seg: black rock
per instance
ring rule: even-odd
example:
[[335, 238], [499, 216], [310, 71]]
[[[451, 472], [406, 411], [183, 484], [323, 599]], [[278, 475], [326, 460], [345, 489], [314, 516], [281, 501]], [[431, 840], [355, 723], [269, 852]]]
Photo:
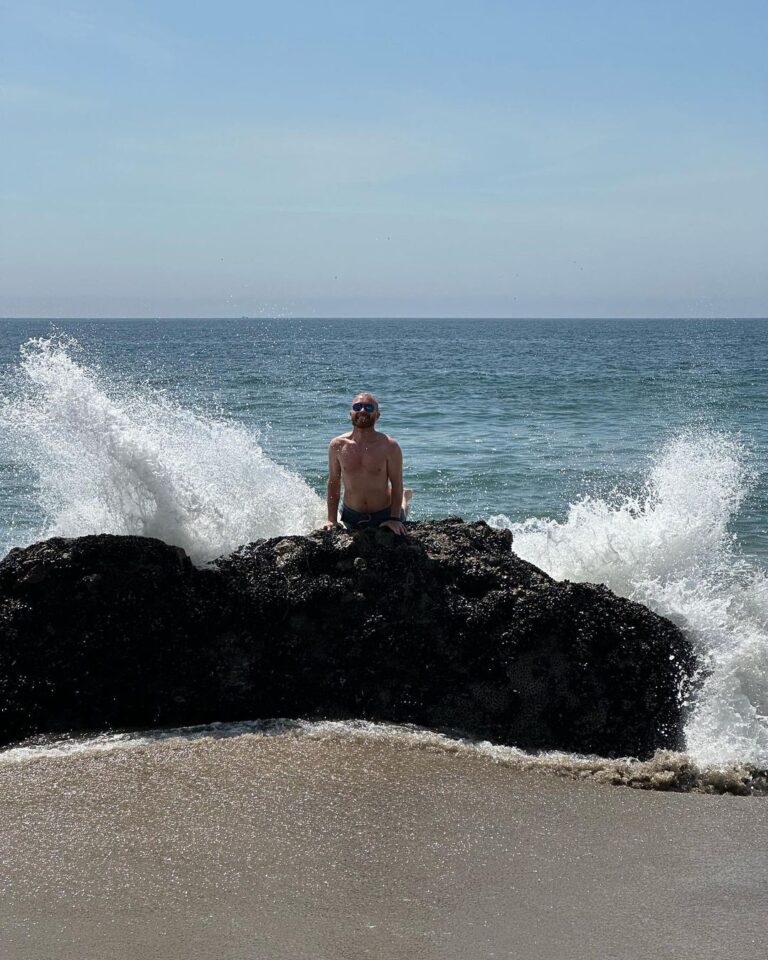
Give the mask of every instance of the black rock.
[[195, 568], [180, 549], [149, 538], [102, 535], [71, 539], [56, 538], [10, 552], [0, 564], [0, 744], [40, 733], [174, 725], [272, 717], [359, 718], [412, 723], [460, 732], [526, 748], [647, 757], [657, 749], [681, 746], [681, 700], [695, 668], [690, 646], [676, 626], [639, 604], [616, 597], [604, 586], [556, 581], [511, 552], [511, 534], [454, 518], [410, 524], [407, 539], [379, 529], [351, 535], [339, 529], [251, 543], [204, 569]]

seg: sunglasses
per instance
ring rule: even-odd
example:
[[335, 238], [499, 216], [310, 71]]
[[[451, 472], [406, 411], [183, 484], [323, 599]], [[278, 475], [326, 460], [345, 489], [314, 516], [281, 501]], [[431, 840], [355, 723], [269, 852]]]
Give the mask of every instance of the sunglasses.
[[376, 408], [374, 404], [368, 403], [356, 402], [352, 404], [351, 409], [355, 412], [359, 412], [363, 410], [368, 413], [374, 412]]

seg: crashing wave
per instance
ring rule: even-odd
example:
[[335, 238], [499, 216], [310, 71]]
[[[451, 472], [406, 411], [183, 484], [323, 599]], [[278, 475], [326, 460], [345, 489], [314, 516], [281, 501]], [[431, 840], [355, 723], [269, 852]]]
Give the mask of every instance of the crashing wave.
[[302, 478], [268, 458], [251, 432], [236, 422], [204, 416], [185, 408], [159, 391], [110, 385], [101, 378], [98, 371], [74, 359], [77, 342], [61, 336], [29, 340], [22, 348], [11, 391], [0, 409], [4, 432], [13, 457], [36, 475], [39, 507], [47, 519], [42, 528], [27, 533], [27, 541], [54, 536], [72, 537], [96, 533], [131, 534], [152, 537], [183, 547], [196, 562], [206, 561], [254, 539], [309, 532], [323, 517], [319, 498]]

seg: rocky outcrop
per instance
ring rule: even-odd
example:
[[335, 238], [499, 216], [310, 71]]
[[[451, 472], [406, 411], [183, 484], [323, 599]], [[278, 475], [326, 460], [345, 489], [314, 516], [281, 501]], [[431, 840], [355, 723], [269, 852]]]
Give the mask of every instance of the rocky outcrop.
[[407, 539], [379, 529], [351, 535], [341, 529], [251, 543], [205, 569], [195, 568], [181, 550], [153, 539], [104, 535], [50, 540], [10, 552], [0, 565], [0, 743], [10, 743], [37, 733], [174, 725], [264, 717], [359, 718], [404, 722], [457, 731], [522, 747], [647, 757], [657, 748], [680, 746], [681, 697], [695, 666], [686, 639], [672, 623], [598, 585], [558, 582], [512, 553], [510, 533], [450, 518], [411, 524]]

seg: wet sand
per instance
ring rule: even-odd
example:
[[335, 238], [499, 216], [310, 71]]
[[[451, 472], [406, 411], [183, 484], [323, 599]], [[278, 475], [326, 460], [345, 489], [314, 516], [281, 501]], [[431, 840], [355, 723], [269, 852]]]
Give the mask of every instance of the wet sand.
[[481, 756], [409, 749], [395, 741], [297, 737], [285, 735], [179, 740], [58, 758], [39, 757], [0, 766], [1, 847], [0, 852], [0, 956], [5, 960], [150, 960], [245, 960], [479, 958], [658, 960], [733, 957], [764, 960], [768, 927], [768, 808], [764, 798], [645, 792], [507, 769]]

